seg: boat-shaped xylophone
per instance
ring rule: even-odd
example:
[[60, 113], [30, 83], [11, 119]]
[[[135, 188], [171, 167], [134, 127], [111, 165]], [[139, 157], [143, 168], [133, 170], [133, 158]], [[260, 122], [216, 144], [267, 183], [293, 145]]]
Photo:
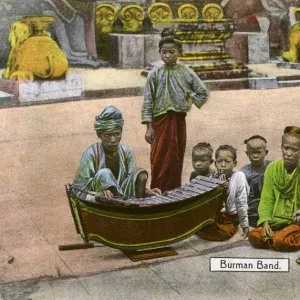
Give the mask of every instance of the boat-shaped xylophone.
[[224, 186], [225, 181], [206, 177], [199, 176], [188, 183], [179, 188], [170, 191], [163, 195], [159, 195], [141, 199], [133, 198], [126, 200], [115, 198], [108, 198], [102, 197], [96, 201], [89, 201], [79, 198], [71, 185], [66, 187], [73, 218], [78, 233], [80, 233], [85, 243], [92, 241], [97, 241], [105, 244], [111, 247], [126, 250], [144, 250], [164, 247], [176, 242], [180, 241], [192, 235], [204, 226], [213, 223], [219, 212], [227, 190]]

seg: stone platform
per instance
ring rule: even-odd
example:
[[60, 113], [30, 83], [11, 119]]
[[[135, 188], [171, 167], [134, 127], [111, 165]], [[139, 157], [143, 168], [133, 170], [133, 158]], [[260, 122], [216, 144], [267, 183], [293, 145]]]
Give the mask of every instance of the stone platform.
[[[78, 100], [101, 99], [109, 99], [119, 97], [142, 96], [144, 92], [146, 77], [140, 74], [148, 72], [143, 69], [127, 69], [103, 68], [95, 70], [82, 68], [70, 68], [69, 70], [75, 77], [78, 75], [82, 76], [83, 83], [83, 92], [81, 97], [62, 97], [50, 100], [42, 100], [42, 98], [32, 102], [26, 101], [20, 102], [14, 101], [18, 98], [12, 94], [12, 89], [3, 94], [3, 98], [0, 97], [0, 107], [13, 106], [23, 106], [25, 105]], [[200, 76], [211, 91], [218, 90], [257, 89], [264, 89], [290, 87], [300, 86], [300, 70], [295, 69], [277, 68], [277, 62], [267, 64], [251, 64], [247, 65], [251, 72], [248, 77], [241, 77], [230, 75], [235, 78], [228, 79], [222, 78], [218, 75], [218, 79], [206, 79]], [[270, 85], [270, 81], [275, 77], [278, 85]], [[0, 86], [0, 91], [2, 90]]]
[[77, 99], [81, 98], [84, 90], [83, 80], [83, 76], [80, 74], [67, 74], [66, 78], [61, 80], [33, 81], [18, 81], [14, 80], [0, 79], [0, 90], [13, 96], [12, 102], [24, 105], [41, 102], [52, 102], [53, 100], [64, 99]]
[[208, 72], [204, 71], [196, 71], [196, 74], [203, 80], [209, 80], [213, 79], [217, 80], [220, 79], [224, 79], [233, 80], [237, 78], [247, 78], [249, 73], [251, 72], [251, 70], [247, 68], [240, 68], [242, 69], [222, 70], [217, 70]]
[[225, 46], [225, 42], [230, 39], [234, 31], [234, 23], [228, 19], [219, 19], [217, 20], [203, 20], [195, 22], [187, 22], [184, 20], [176, 20], [172, 22], [173, 29], [177, 37], [182, 41], [183, 47], [183, 51], [179, 58], [179, 61], [193, 69], [203, 80], [220, 79], [224, 79], [247, 78], [249, 71], [247, 66], [242, 62], [235, 60]]
[[13, 95], [0, 91], [0, 106], [2, 107], [11, 106], [11, 104], [13, 101]]
[[274, 76], [272, 77], [265, 77], [253, 78], [249, 78], [249, 88], [252, 89], [271, 89], [278, 88], [278, 81], [276, 77]]
[[281, 68], [294, 69], [300, 70], [300, 63], [296, 63], [284, 62], [278, 62], [277, 65], [277, 67]]

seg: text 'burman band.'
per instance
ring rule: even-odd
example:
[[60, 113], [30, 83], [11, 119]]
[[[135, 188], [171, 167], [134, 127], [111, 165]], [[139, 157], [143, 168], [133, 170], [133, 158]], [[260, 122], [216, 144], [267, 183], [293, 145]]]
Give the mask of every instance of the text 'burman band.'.
[[272, 258], [274, 259], [266, 258], [224, 258], [218, 257], [220, 258], [210, 258], [210, 271], [215, 272], [213, 271], [242, 272], [289, 272], [289, 258]]

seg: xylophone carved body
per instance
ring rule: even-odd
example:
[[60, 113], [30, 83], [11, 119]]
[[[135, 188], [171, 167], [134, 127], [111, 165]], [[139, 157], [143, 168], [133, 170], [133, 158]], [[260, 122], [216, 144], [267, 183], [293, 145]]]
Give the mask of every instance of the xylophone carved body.
[[111, 247], [126, 250], [144, 250], [164, 247], [187, 238], [195, 233], [204, 226], [214, 222], [219, 212], [226, 193], [224, 186], [225, 181], [206, 177], [198, 176], [190, 182], [177, 189], [172, 190], [163, 195], [159, 195], [140, 199], [132, 198], [125, 200], [116, 198], [112, 199], [102, 197], [95, 202], [86, 201], [81, 199], [72, 192], [72, 186], [67, 187], [67, 193], [72, 214], [77, 231], [81, 236], [86, 244], [92, 241], [97, 241], [105, 244]]

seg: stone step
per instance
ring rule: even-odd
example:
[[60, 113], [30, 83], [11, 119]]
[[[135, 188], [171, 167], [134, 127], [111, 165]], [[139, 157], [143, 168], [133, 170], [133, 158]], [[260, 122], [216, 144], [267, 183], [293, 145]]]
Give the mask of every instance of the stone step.
[[0, 107], [4, 107], [13, 105], [13, 100], [14, 96], [11, 94], [1, 91], [0, 92]]
[[249, 81], [249, 88], [252, 89], [271, 89], [278, 88], [278, 82], [276, 77], [256, 77], [258, 78], [253, 77], [248, 79]]
[[142, 96], [144, 93], [144, 86], [140, 86], [142, 87], [137, 87], [117, 88], [112, 89], [92, 90], [85, 90], [84, 93], [84, 99], [105, 99], [110, 98], [127, 97]]
[[281, 76], [277, 76], [277, 80], [280, 81], [291, 81], [300, 80], [300, 75], [283, 75]]
[[224, 43], [203, 44], [199, 44], [196, 43], [192, 44], [182, 44], [182, 52], [198, 52], [209, 51], [220, 51], [224, 49]]
[[278, 81], [278, 87], [282, 88], [285, 87], [296, 87], [300, 86], [300, 80], [286, 80], [282, 81]]
[[203, 80], [206, 86], [209, 90], [229, 90], [248, 89], [249, 87], [249, 83], [248, 78], [233, 78], [229, 79], [215, 79]]
[[202, 80], [217, 79], [225, 79], [244, 78], [248, 78], [248, 75], [250, 71], [249, 69], [234, 69], [232, 70], [220, 70], [205, 72], [207, 71], [196, 71], [196, 73], [199, 77]]
[[300, 70], [300, 63], [296, 63], [284, 62], [279, 62], [278, 64], [277, 62], [277, 67], [281, 68], [296, 69]]

